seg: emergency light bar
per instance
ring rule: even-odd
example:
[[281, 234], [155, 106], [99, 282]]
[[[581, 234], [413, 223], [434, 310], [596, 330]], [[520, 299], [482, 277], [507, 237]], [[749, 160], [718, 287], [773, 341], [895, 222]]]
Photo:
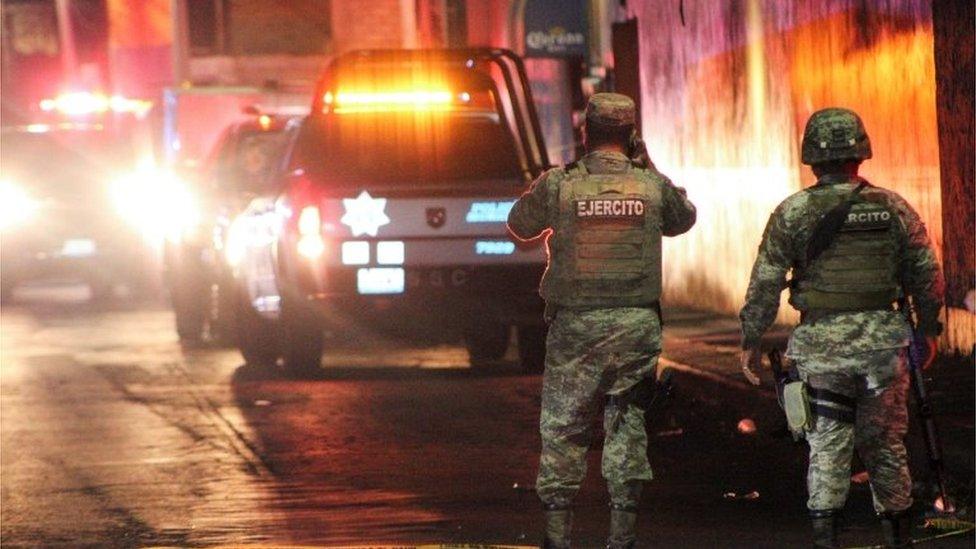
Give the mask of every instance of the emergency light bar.
[[110, 111], [116, 113], [130, 113], [140, 117], [144, 116], [152, 106], [152, 101], [132, 99], [117, 95], [109, 96], [100, 93], [84, 92], [70, 92], [59, 95], [55, 98], [50, 98], [40, 101], [39, 105], [42, 111], [47, 112], [55, 111], [68, 116], [84, 116], [96, 114], [102, 114]]
[[412, 89], [410, 90], [371, 91], [341, 90], [334, 93], [330, 91], [325, 92], [322, 97], [324, 110], [331, 110], [337, 113], [360, 112], [414, 111], [430, 111], [450, 109], [456, 100], [463, 103], [470, 101], [470, 94], [466, 92], [455, 94], [446, 89]]

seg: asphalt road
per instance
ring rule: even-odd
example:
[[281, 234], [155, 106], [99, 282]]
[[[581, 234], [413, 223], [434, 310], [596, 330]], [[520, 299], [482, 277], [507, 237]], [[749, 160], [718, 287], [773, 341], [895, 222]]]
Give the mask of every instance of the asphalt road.
[[[318, 546], [441, 543], [537, 544], [542, 516], [532, 488], [539, 444], [537, 429], [540, 376], [522, 374], [513, 359], [483, 371], [470, 370], [464, 349], [452, 342], [410, 343], [348, 324], [331, 332], [321, 380], [293, 381], [276, 372], [245, 366], [234, 349], [180, 347], [174, 334], [171, 314], [159, 305], [95, 307], [67, 291], [2, 308], [0, 319], [0, 459], [2, 487], [0, 539], [5, 547], [314, 545]], [[644, 547], [802, 547], [808, 544], [803, 485], [804, 449], [778, 433], [782, 423], [768, 394], [744, 391], [713, 376], [684, 371], [677, 375], [678, 390], [671, 407], [652, 413], [650, 454], [657, 478], [646, 490], [640, 527]], [[599, 454], [593, 451], [588, 479], [578, 502], [577, 538], [579, 547], [600, 547], [607, 524], [606, 498], [599, 476]], [[845, 542], [864, 545], [879, 542], [866, 485], [854, 485]], [[672, 357], [693, 358], [696, 347], [684, 343], [677, 328], [668, 339]], [[759, 433], [744, 436], [735, 429], [740, 416], [755, 419]], [[972, 537], [928, 546], [972, 547]]]

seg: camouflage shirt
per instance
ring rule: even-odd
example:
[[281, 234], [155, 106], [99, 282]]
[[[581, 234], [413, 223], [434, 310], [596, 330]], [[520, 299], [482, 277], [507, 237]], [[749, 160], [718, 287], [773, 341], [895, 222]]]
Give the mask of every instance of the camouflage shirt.
[[[775, 319], [780, 301], [780, 292], [788, 286], [787, 275], [804, 257], [807, 243], [819, 218], [824, 212], [812, 207], [809, 188], [786, 198], [772, 213], [766, 226], [747, 292], [745, 304], [740, 313], [744, 348], [757, 347], [762, 335]], [[910, 205], [895, 192], [869, 185], [860, 195], [866, 199], [884, 204], [898, 215], [904, 234], [903, 250], [899, 264], [900, 275], [907, 293], [912, 296], [918, 315], [920, 331], [926, 335], [936, 335], [942, 331], [938, 316], [943, 303], [944, 280], [922, 220]], [[900, 313], [893, 311], [840, 312], [819, 320], [814, 324], [800, 326], [794, 331], [790, 344], [790, 354], [796, 356], [845, 354], [905, 346], [909, 336], [908, 325]], [[826, 175], [817, 182], [818, 191], [828, 185], [830, 193], [836, 193], [838, 203], [851, 192], [859, 180], [846, 176]]]
[[[559, 183], [568, 175], [564, 168], [554, 168], [544, 173], [532, 183], [531, 187], [516, 203], [510, 213], [508, 220], [509, 229], [520, 239], [531, 239], [552, 228], [555, 224], [559, 209], [558, 198]], [[645, 171], [662, 184], [662, 234], [666, 236], [677, 236], [687, 231], [694, 225], [696, 218], [696, 208], [687, 198], [685, 190], [676, 186], [666, 177], [651, 166]], [[606, 173], [621, 173], [632, 165], [632, 160], [620, 153], [599, 150], [586, 154], [581, 160], [589, 173], [597, 174]]]

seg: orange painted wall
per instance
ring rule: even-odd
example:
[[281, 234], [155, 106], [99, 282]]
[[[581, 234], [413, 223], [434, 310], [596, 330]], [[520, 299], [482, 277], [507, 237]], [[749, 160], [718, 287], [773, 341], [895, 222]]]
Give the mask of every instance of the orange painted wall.
[[[931, 3], [927, 0], [879, 0], [869, 3], [850, 0], [775, 2], [763, 0], [684, 2], [683, 14], [670, 1], [628, 1], [629, 15], [639, 19], [643, 134], [656, 165], [685, 188], [699, 208], [699, 223], [689, 234], [666, 243], [665, 291], [668, 302], [733, 313], [741, 307], [755, 255], [768, 215], [782, 199], [815, 181], [808, 167], [799, 164], [799, 144], [805, 122], [813, 111], [830, 106], [846, 106], [861, 113], [873, 142], [874, 158], [865, 163], [861, 173], [874, 183], [898, 191], [912, 203], [924, 219], [940, 254], [942, 243], [941, 205]], [[795, 321], [796, 315], [787, 306], [781, 307], [780, 321]]]

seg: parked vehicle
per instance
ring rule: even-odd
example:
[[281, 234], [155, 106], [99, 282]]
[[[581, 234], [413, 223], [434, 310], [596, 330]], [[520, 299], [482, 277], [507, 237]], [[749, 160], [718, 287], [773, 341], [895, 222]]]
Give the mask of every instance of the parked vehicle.
[[26, 283], [60, 281], [83, 282], [90, 286], [93, 299], [102, 300], [113, 297], [117, 285], [125, 285], [134, 293], [143, 287], [151, 253], [144, 233], [159, 227], [135, 214], [141, 210], [148, 192], [165, 194], [169, 191], [162, 182], [150, 178], [134, 185], [131, 179], [137, 165], [137, 152], [130, 139], [98, 123], [62, 123], [4, 127], [0, 135], [0, 224], [3, 246], [0, 262], [2, 299], [8, 301], [16, 287]]
[[225, 247], [230, 221], [254, 200], [274, 200], [278, 191], [276, 176], [289, 140], [297, 127], [297, 117], [255, 113], [250, 119], [232, 124], [222, 132], [211, 152], [193, 178], [200, 205], [200, 220], [191, 229], [168, 241], [164, 249], [165, 280], [168, 287], [179, 337], [182, 341], [193, 342], [205, 339], [231, 344], [236, 341], [235, 317], [236, 287], [226, 262]]
[[243, 296], [240, 347], [247, 361], [269, 363], [281, 358], [286, 369], [299, 375], [319, 369], [323, 345], [321, 312], [340, 309], [363, 318], [393, 319], [394, 323], [461, 326], [473, 366], [489, 364], [505, 355], [512, 331], [517, 334], [520, 357], [526, 370], [539, 370], [543, 362], [545, 331], [537, 286], [545, 261], [541, 243], [519, 244], [508, 236], [505, 219], [515, 200], [549, 163], [522, 61], [510, 51], [497, 49], [356, 51], [339, 57], [328, 67], [318, 85], [310, 114], [302, 123], [287, 151], [278, 200], [255, 199], [232, 225], [226, 249]]

